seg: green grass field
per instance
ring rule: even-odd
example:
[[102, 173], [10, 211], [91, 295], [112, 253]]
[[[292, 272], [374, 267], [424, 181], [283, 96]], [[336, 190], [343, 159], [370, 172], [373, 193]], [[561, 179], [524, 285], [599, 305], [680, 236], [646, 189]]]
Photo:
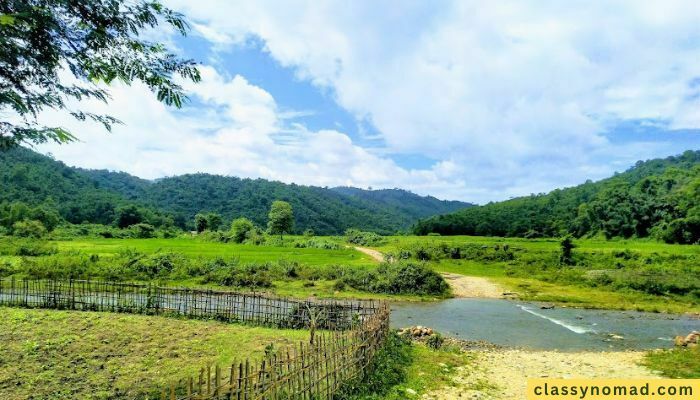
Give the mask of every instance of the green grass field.
[[[373, 247], [386, 254], [416, 247], [469, 246], [485, 253], [469, 259], [440, 258], [429, 261], [428, 265], [438, 271], [491, 278], [508, 290], [517, 292], [522, 299], [562, 303], [578, 307], [624, 309], [675, 312], [700, 312], [700, 299], [695, 295], [664, 294], [664, 289], [631, 288], [621, 283], [639, 276], [662, 276], [670, 285], [691, 284], [700, 277], [700, 245], [670, 245], [648, 240], [612, 240], [588, 239], [575, 241], [574, 255], [580, 259], [579, 265], [565, 270], [568, 276], [557, 267], [561, 241], [555, 239], [531, 239], [458, 236], [442, 237], [393, 236], [385, 238], [383, 245]], [[294, 248], [293, 243], [304, 238], [288, 236], [284, 239], [288, 247], [223, 243], [185, 237], [170, 239], [101, 239], [79, 238], [63, 241], [49, 241], [48, 245], [58, 248], [58, 254], [43, 257], [0, 256], [0, 275], [5, 262], [7, 273], [26, 270], [24, 259], [34, 260], [39, 266], [49, 261], [60, 264], [62, 260], [71, 260], [66, 268], [83, 259], [96, 256], [107, 270], [112, 268], [111, 262], [121, 262], [124, 253], [155, 254], [175, 254], [186, 258], [195, 266], [217, 258], [234, 259], [242, 263], [292, 263], [299, 266], [299, 276], [287, 277], [273, 276], [271, 286], [260, 290], [287, 296], [302, 297], [379, 298], [403, 300], [428, 300], [432, 297], [370, 293], [349, 287], [338, 287], [334, 275], [344, 268], [373, 269], [379, 264], [372, 258], [351, 248], [338, 237], [319, 238], [340, 245], [338, 249]], [[186, 276], [158, 278], [159, 283], [184, 286], [214, 286], [218, 284]], [[586, 279], [588, 273], [605, 273], [615, 277], [618, 283], [594, 284]], [[493, 249], [502, 249], [507, 247], [513, 259], [498, 259]]]
[[[82, 239], [55, 242], [60, 251], [77, 251], [87, 254], [96, 254], [104, 256], [113, 256], [122, 251], [129, 250], [146, 253], [167, 252], [179, 253], [189, 257], [206, 258], [222, 257], [226, 258], [237, 257], [243, 262], [262, 262], [283, 260], [294, 261], [308, 265], [321, 266], [338, 264], [354, 266], [364, 266], [374, 264], [371, 258], [352, 249], [343, 249], [332, 250], [309, 248], [280, 247], [212, 242], [187, 238], [174, 238], [172, 239]], [[292, 242], [293, 236], [286, 239]]]
[[15, 309], [0, 307], [0, 396], [3, 400], [38, 399], [50, 400], [67, 399], [132, 399], [157, 394], [159, 389], [174, 381], [196, 375], [201, 367], [215, 363], [226, 365], [243, 358], [262, 355], [266, 346], [270, 344], [279, 349], [309, 338], [306, 331], [252, 327], [208, 321], [186, 320], [149, 316], [71, 311]]
[[[499, 238], [464, 236], [428, 236], [424, 237], [406, 236], [387, 237], [385, 243], [374, 248], [383, 252], [396, 253], [403, 249], [410, 249], [418, 247], [459, 246], [470, 246], [484, 250], [485, 254], [473, 259], [456, 259], [444, 258], [428, 261], [430, 265], [438, 271], [490, 278], [509, 291], [517, 292], [523, 300], [553, 302], [578, 307], [619, 309], [677, 313], [700, 312], [700, 297], [691, 295], [652, 293], [632, 289], [618, 283], [594, 285], [582, 278], [588, 273], [627, 274], [618, 280], [634, 279], [640, 276], [650, 279], [661, 277], [666, 281], [679, 285], [696, 282], [700, 274], [700, 245], [671, 245], [649, 240], [611, 240], [589, 239], [575, 240], [574, 257], [579, 259], [579, 265], [567, 269], [571, 276], [565, 276], [557, 266], [561, 240], [547, 239]], [[496, 248], [503, 249], [505, 244], [509, 247], [513, 259], [497, 259], [499, 253], [491, 251]]]

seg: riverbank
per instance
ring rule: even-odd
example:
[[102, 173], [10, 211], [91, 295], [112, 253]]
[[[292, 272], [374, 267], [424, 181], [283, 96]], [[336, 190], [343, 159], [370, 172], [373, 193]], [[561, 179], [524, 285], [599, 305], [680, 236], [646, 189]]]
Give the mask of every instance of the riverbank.
[[422, 399], [429, 400], [472, 399], [491, 400], [503, 400], [522, 399], [526, 397], [527, 378], [570, 378], [574, 377], [589, 378], [643, 378], [648, 379], [661, 378], [658, 374], [641, 365], [645, 352], [585, 352], [567, 353], [552, 351], [530, 351], [511, 349], [488, 349], [465, 351], [473, 362], [453, 369], [451, 382], [443, 387], [424, 394]]

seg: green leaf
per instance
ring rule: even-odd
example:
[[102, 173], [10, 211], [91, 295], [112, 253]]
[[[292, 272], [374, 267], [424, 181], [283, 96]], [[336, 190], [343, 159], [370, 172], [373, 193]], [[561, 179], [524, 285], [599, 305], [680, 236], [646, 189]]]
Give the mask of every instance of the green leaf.
[[7, 14], [0, 14], [0, 25], [13, 25], [15, 24], [17, 20], [14, 16]]

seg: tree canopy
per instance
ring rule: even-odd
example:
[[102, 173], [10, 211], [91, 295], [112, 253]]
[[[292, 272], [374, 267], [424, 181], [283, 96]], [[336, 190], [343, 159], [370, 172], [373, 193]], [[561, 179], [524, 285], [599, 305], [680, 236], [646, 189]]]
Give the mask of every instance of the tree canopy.
[[700, 151], [687, 151], [681, 155], [638, 163], [627, 171], [598, 182], [587, 182], [576, 187], [555, 190], [547, 194], [533, 195], [466, 209], [450, 214], [433, 217], [419, 222], [413, 227], [416, 234], [438, 233], [446, 235], [457, 234], [496, 236], [548, 237], [571, 234], [577, 237], [601, 235], [606, 238], [653, 237], [672, 243], [696, 243], [700, 241]]
[[270, 234], [278, 234], [281, 236], [285, 233], [291, 233], [293, 229], [294, 219], [292, 207], [288, 202], [277, 200], [272, 203], [268, 217], [269, 218], [268, 227]]
[[37, 116], [46, 108], [64, 110], [79, 121], [90, 120], [97, 121], [109, 130], [118, 120], [108, 115], [101, 115], [75, 109], [70, 106], [72, 102], [91, 98], [105, 102], [109, 102], [109, 93], [103, 84], [119, 81], [129, 84], [136, 81], [144, 82], [164, 104], [180, 107], [186, 98], [181, 87], [172, 78], [176, 75], [196, 82], [201, 79], [194, 61], [178, 58], [162, 44], [143, 39], [143, 32], [164, 23], [184, 36], [189, 28], [183, 16], [152, 0], [121, 1], [113, 0], [3, 0], [0, 4], [0, 116], [0, 151], [14, 147], [22, 143], [35, 144], [51, 141], [65, 143], [77, 139], [72, 133], [59, 126], [44, 126], [37, 121]]

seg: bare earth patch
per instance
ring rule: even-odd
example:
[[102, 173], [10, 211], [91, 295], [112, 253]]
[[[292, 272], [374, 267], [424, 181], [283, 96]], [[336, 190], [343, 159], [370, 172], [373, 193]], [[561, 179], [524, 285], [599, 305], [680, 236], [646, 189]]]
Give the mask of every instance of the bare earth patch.
[[455, 297], [468, 298], [503, 298], [503, 289], [486, 278], [478, 277], [466, 276], [458, 274], [448, 273], [442, 273], [442, 275], [450, 286]]
[[646, 378], [658, 378], [659, 376], [639, 364], [644, 356], [644, 352], [581, 352], [571, 353], [551, 351], [530, 351], [510, 349], [500, 349], [498, 350], [475, 351], [477, 361], [474, 364], [456, 368], [454, 376], [454, 385], [427, 393], [422, 397], [427, 400], [473, 399], [490, 400], [502, 400], [525, 399], [527, 378]]
[[363, 247], [355, 246], [354, 249], [372, 257], [375, 260], [379, 262], [384, 262], [384, 257], [383, 253], [373, 249]]

